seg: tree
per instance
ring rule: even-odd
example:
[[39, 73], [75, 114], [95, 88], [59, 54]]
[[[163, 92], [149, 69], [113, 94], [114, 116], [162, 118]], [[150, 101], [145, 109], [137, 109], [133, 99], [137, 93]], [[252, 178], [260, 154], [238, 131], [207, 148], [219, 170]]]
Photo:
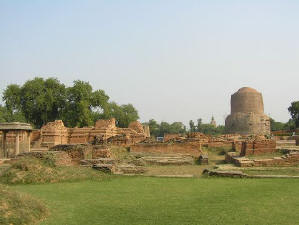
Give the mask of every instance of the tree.
[[297, 128], [299, 127], [299, 101], [296, 101], [292, 102], [290, 107], [288, 109], [289, 113], [290, 113], [293, 120]]
[[26, 122], [26, 120], [24, 116], [21, 112], [17, 111], [12, 113], [11, 111], [6, 108], [8, 107], [2, 106], [0, 104], [0, 122]]
[[152, 119], [148, 121], [150, 122], [144, 123], [144, 124], [148, 125], [150, 129], [151, 135], [152, 136], [156, 137], [160, 137], [165, 136], [163, 135], [167, 133], [170, 134], [181, 134], [186, 133], [186, 126], [181, 122], [175, 122], [171, 123], [171, 124], [167, 122], [163, 122], [163, 121], [159, 124], [153, 119]]
[[159, 135], [160, 137], [164, 136], [165, 133], [170, 133], [170, 124], [166, 122], [161, 122], [160, 125], [160, 130]]
[[189, 122], [190, 132], [195, 132], [196, 130], [195, 124], [194, 124], [193, 120], [190, 120]]
[[270, 118], [270, 121], [271, 131], [275, 131], [284, 130], [286, 128], [286, 124], [281, 122], [277, 122], [272, 118]]
[[289, 119], [289, 120], [286, 124], [285, 122], [284, 130], [290, 131], [295, 129], [296, 127], [295, 123], [293, 119]]
[[158, 137], [160, 133], [160, 126], [154, 119], [150, 119], [149, 122], [143, 124], [150, 126], [149, 127], [150, 131], [150, 135], [156, 137]]
[[174, 123], [170, 124], [168, 133], [177, 134], [182, 133], [186, 133], [186, 129], [183, 123], [181, 122], [172, 122]]
[[7, 86], [3, 94], [3, 99], [5, 103], [5, 106], [0, 108], [0, 120], [9, 122], [12, 121], [26, 121], [31, 123], [38, 128], [47, 123], [58, 119], [62, 119], [66, 126], [72, 127], [76, 126], [80, 127], [93, 125], [96, 120], [101, 119], [108, 119], [112, 117], [115, 117], [117, 121], [117, 125], [121, 127], [127, 127], [131, 121], [135, 121], [139, 118], [137, 110], [133, 106], [132, 104], [126, 104], [120, 106], [113, 102], [109, 104], [109, 96], [101, 89], [93, 91], [92, 86], [87, 82], [77, 80], [73, 82], [73, 86], [67, 88], [55, 78], [51, 78], [45, 79], [36, 77], [32, 80], [28, 80], [23, 86], [16, 85], [14, 84]]
[[199, 132], [202, 132], [202, 119], [200, 118], [198, 119], [197, 120], [197, 129], [195, 129]]
[[55, 119], [60, 118], [62, 110], [65, 104], [65, 89], [64, 85], [60, 83], [57, 79], [53, 78], [49, 78], [45, 80], [42, 78], [33, 78], [35, 79], [27, 81], [21, 88], [17, 85], [9, 85], [4, 92], [3, 96], [6, 106], [8, 110], [11, 114], [20, 113], [24, 114], [27, 121], [33, 124], [37, 127], [40, 127], [44, 124]]
[[109, 107], [110, 115], [110, 116], [115, 118], [116, 120], [116, 125], [119, 127], [128, 127], [128, 126], [130, 123], [139, 119], [138, 111], [136, 110], [132, 104], [127, 104], [119, 106], [115, 102], [111, 102]]
[[65, 109], [63, 113], [63, 119], [67, 126], [71, 126], [72, 127], [76, 126], [80, 127], [87, 126], [91, 126], [97, 119], [102, 118], [108, 117], [109, 112], [109, 108], [108, 104], [109, 96], [105, 94], [104, 90], [97, 90], [93, 92], [92, 87], [89, 83], [83, 81], [77, 80], [73, 82], [73, 87], [67, 88], [66, 93], [66, 105]]
[[6, 108], [10, 114], [13, 114], [14, 112], [21, 111], [21, 89], [19, 85], [13, 84], [12, 85], [8, 85], [3, 94], [3, 100], [5, 103]]

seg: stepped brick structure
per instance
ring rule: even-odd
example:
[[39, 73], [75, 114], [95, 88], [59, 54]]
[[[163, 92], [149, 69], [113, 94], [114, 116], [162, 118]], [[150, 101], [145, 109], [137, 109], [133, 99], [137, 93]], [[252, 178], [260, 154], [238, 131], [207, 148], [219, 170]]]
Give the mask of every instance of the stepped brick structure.
[[107, 143], [119, 145], [131, 145], [142, 141], [149, 137], [149, 129], [145, 130], [143, 125], [139, 122], [135, 121], [129, 124], [129, 128], [120, 128], [116, 127], [115, 119], [113, 118], [109, 120], [99, 120], [96, 122], [94, 127], [72, 128], [66, 128], [61, 120], [57, 120], [53, 122], [50, 122], [41, 128], [40, 133], [40, 143], [41, 147], [45, 147], [49, 148], [56, 145], [63, 144], [79, 144], [92, 143], [105, 144]]
[[240, 156], [257, 155], [258, 155], [277, 152], [276, 145], [276, 141], [272, 139], [266, 139], [262, 137], [256, 137], [255, 139], [246, 141], [242, 143], [242, 147], [241, 151]]
[[264, 114], [264, 107], [262, 94], [258, 92], [254, 89], [247, 87], [245, 87], [240, 89], [235, 93], [231, 97], [231, 114], [226, 119], [225, 124], [226, 128], [229, 133], [236, 133], [244, 135], [252, 135], [250, 134], [259, 135], [270, 135], [270, 120], [268, 116]]
[[67, 144], [68, 142], [68, 129], [66, 128], [61, 120], [55, 120], [54, 122], [50, 122], [42, 127], [41, 130], [41, 141], [43, 144], [44, 145], [51, 146], [61, 144]]

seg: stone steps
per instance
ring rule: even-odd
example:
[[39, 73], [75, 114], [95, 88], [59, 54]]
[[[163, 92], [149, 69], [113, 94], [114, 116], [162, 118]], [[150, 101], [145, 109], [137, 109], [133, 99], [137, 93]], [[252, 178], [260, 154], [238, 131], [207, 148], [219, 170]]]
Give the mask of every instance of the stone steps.
[[108, 173], [112, 173], [113, 171], [113, 169], [114, 165], [112, 164], [99, 164], [101, 163], [92, 165], [92, 168], [100, 171]]
[[190, 165], [194, 164], [194, 160], [192, 157], [186, 156], [147, 156], [140, 158], [143, 159], [147, 165]]
[[116, 174], [141, 174], [145, 172], [145, 168], [141, 166], [139, 166], [128, 164], [117, 164], [116, 160], [115, 160], [111, 158], [98, 158], [96, 159], [89, 159], [81, 160], [80, 162], [81, 166], [90, 167], [100, 171], [105, 172]]
[[97, 164], [93, 164], [92, 167], [93, 168], [100, 171], [105, 172], [121, 175], [134, 174], [141, 174], [145, 172], [146, 170], [145, 168], [141, 166], [137, 166], [128, 164], [119, 164], [121, 165], [113, 164], [109, 164], [99, 163]]
[[92, 167], [94, 165], [102, 164], [113, 165], [115, 164], [115, 160], [111, 158], [99, 158], [95, 159], [88, 159], [82, 160], [80, 161], [80, 165], [84, 166], [88, 166]]
[[35, 148], [31, 148], [30, 151], [37, 152], [43, 152], [48, 151], [48, 148], [43, 147], [39, 147], [37, 148], [36, 146]]
[[296, 140], [278, 140], [280, 141], [276, 141], [276, 146], [279, 147], [294, 146], [296, 146]]
[[122, 165], [118, 165], [115, 167], [114, 174], [144, 174], [142, 173], [146, 172], [146, 169], [144, 167], [140, 166], [131, 165], [127, 164], [120, 164]]

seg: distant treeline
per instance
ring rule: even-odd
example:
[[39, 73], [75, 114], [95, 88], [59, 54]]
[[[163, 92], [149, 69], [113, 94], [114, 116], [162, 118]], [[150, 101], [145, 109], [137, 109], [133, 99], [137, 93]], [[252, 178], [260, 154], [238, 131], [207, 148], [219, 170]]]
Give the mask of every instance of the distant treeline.
[[79, 80], [74, 81], [72, 87], [67, 87], [55, 78], [51, 78], [45, 79], [37, 77], [26, 82], [22, 86], [15, 84], [8, 85], [3, 93], [4, 106], [0, 106], [0, 122], [14, 122], [12, 121], [28, 122], [39, 128], [48, 122], [60, 119], [69, 127], [76, 127], [90, 126], [94, 124], [97, 119], [108, 119], [114, 117], [118, 127], [127, 127], [130, 122], [137, 120], [139, 116], [137, 111], [132, 104], [118, 105], [117, 103], [109, 101], [109, 97], [102, 89], [93, 90], [92, 86], [87, 82]]
[[225, 133], [225, 127], [221, 125], [222, 126], [216, 126], [216, 127], [210, 124], [206, 124], [202, 123], [202, 119], [198, 119], [196, 126], [195, 124], [191, 119], [189, 123], [189, 128], [188, 128], [181, 122], [175, 122], [171, 123], [163, 122], [159, 123], [153, 119], [152, 119], [145, 123], [143, 123], [149, 125], [150, 128], [151, 136], [158, 137], [163, 137], [165, 133], [172, 134], [183, 134], [189, 132], [201, 132], [205, 134], [216, 135], [217, 135]]

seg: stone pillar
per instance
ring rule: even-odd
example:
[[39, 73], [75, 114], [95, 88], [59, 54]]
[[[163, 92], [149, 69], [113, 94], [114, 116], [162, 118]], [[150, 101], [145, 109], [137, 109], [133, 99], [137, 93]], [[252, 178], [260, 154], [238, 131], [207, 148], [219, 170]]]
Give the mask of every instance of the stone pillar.
[[20, 137], [19, 133], [20, 135], [19, 131], [16, 131], [15, 144], [15, 156], [17, 156], [20, 152], [20, 147], [19, 138]]
[[2, 143], [3, 157], [6, 158], [7, 157], [6, 142], [6, 136], [7, 132], [6, 131], [2, 131]]
[[30, 139], [31, 133], [30, 131], [27, 131], [27, 136], [28, 148], [28, 152], [32, 151], [31, 150], [31, 145], [30, 147], [31, 141], [31, 137]]

